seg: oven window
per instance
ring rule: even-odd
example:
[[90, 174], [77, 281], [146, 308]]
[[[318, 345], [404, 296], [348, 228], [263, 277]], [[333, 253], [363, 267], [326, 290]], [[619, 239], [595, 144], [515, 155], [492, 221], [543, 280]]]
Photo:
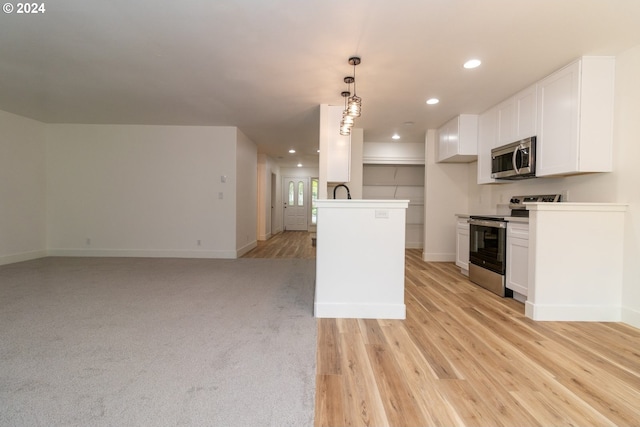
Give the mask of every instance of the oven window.
[[513, 153], [511, 152], [506, 154], [498, 155], [492, 158], [492, 173], [498, 173], [513, 170]]
[[470, 224], [470, 261], [474, 264], [500, 274], [505, 274], [506, 242], [506, 228], [492, 227], [489, 226]]

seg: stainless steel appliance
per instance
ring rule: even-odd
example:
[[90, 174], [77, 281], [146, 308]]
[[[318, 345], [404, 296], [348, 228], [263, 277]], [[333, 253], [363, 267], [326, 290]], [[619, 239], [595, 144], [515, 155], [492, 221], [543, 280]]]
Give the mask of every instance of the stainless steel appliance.
[[512, 296], [511, 292], [505, 286], [506, 250], [506, 234], [507, 222], [504, 218], [487, 216], [471, 216], [469, 221], [470, 227], [469, 280], [501, 296]]
[[552, 203], [562, 201], [562, 196], [558, 194], [543, 195], [517, 196], [511, 197], [509, 206], [511, 210], [511, 215], [471, 215], [469, 220], [470, 228], [469, 277], [471, 281], [503, 297], [513, 297], [513, 292], [505, 287], [506, 259], [506, 237], [507, 223], [511, 217], [528, 217], [525, 203], [532, 202], [548, 202]]
[[535, 177], [535, 155], [536, 137], [533, 136], [522, 140], [492, 149], [492, 169], [491, 178], [511, 180], [531, 178]]

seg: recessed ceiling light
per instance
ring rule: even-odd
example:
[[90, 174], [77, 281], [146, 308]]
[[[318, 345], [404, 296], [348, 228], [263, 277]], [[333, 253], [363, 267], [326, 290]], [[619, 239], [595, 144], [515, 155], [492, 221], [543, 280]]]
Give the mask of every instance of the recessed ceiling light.
[[398, 135], [397, 133], [393, 135], [392, 138], [392, 139], [396, 140], [400, 139], [400, 135]]
[[317, 149], [317, 153], [321, 152], [320, 151], [320, 149]]
[[477, 67], [481, 65], [481, 61], [477, 59], [471, 59], [464, 63], [464, 68], [468, 69], [472, 69]]
[[292, 154], [296, 152], [296, 150], [294, 149], [290, 149], [288, 152]]
[[426, 101], [426, 103], [429, 105], [434, 105], [438, 103], [439, 103], [439, 99], [435, 98], [431, 98]]
[[299, 164], [298, 162], [297, 167], [302, 167], [303, 166], [300, 162]]

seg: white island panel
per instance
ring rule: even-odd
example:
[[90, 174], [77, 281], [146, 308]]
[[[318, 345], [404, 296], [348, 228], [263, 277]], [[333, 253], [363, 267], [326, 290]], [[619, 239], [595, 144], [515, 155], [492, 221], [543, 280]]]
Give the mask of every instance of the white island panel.
[[602, 203], [564, 203], [538, 203], [526, 204], [530, 211], [529, 256], [529, 293], [525, 308], [526, 316], [536, 320], [563, 321], [621, 321], [624, 221], [626, 205]]
[[318, 200], [317, 250], [316, 255], [316, 285], [314, 313], [317, 318], [357, 318], [404, 319], [407, 314], [404, 300], [405, 236], [406, 210], [409, 200]]

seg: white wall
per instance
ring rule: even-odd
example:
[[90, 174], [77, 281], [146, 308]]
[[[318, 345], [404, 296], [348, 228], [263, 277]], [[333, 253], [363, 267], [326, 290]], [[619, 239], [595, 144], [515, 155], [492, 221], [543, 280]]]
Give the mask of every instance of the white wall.
[[46, 254], [45, 228], [46, 224], [46, 196], [45, 167], [46, 152], [45, 137], [45, 124], [0, 110], [0, 265], [41, 257]]
[[234, 193], [236, 208], [236, 242], [237, 256], [240, 256], [257, 246], [257, 187], [258, 183], [257, 172], [257, 146], [242, 133], [241, 131], [237, 130], [236, 161], [236, 187]]
[[617, 173], [615, 177], [617, 181], [617, 195], [618, 201], [628, 203], [629, 207], [625, 218], [625, 231], [622, 312], [623, 321], [640, 328], [640, 261], [640, 204], [640, 169], [637, 164], [640, 157], [640, 83], [637, 79], [640, 74], [640, 45], [617, 57], [616, 67], [616, 88], [615, 131], [614, 136], [617, 143], [617, 149], [615, 153]]
[[[235, 192], [236, 162], [236, 127], [196, 127], [117, 125], [61, 125], [47, 125], [47, 208], [48, 243], [51, 255], [182, 256], [232, 258], [236, 256]], [[226, 183], [220, 182], [223, 175], [228, 177]]]
[[350, 181], [345, 184], [349, 187], [352, 199], [363, 199], [363, 161], [364, 139], [364, 130], [360, 128], [353, 128], [351, 136], [351, 166]]
[[272, 195], [272, 189], [271, 182], [273, 173], [279, 173], [278, 167], [271, 158], [261, 152], [258, 156], [257, 173], [257, 195], [258, 199], [257, 203], [257, 239], [262, 241], [267, 240], [272, 236], [272, 211], [271, 207]]
[[456, 213], [465, 213], [469, 210], [468, 165], [464, 163], [436, 163], [437, 157], [436, 153], [437, 135], [435, 130], [428, 130], [426, 135], [425, 148], [425, 188], [424, 241], [423, 260], [428, 261], [455, 261], [456, 244]]

